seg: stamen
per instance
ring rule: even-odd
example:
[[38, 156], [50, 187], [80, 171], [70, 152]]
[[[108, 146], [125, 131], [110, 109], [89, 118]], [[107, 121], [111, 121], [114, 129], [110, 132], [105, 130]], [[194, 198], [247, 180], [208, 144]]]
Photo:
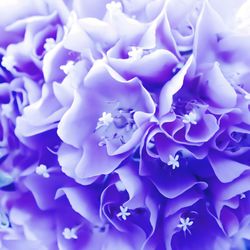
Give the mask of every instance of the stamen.
[[2, 60], [1, 65], [4, 67], [9, 71], [11, 71], [14, 67], [16, 64], [15, 58], [12, 56], [3, 56]]
[[107, 4], [106, 3], [106, 7], [107, 11], [113, 14], [116, 13], [121, 13], [122, 11], [122, 6], [121, 2], [117, 2], [113, 1], [111, 2]]
[[42, 165], [37, 166], [35, 171], [37, 175], [43, 176], [45, 178], [49, 178], [50, 176], [49, 172], [48, 171], [47, 166], [43, 165], [45, 164], [40, 164]]
[[63, 234], [64, 238], [68, 240], [73, 239], [78, 239], [78, 237], [75, 230], [73, 229], [75, 228], [65, 228], [62, 234]]
[[179, 155], [177, 155], [174, 157], [171, 155], [169, 155], [169, 160], [167, 164], [170, 166], [172, 166], [172, 169], [179, 168], [180, 165], [178, 159], [179, 161]]
[[117, 217], [120, 217], [124, 220], [126, 220], [128, 216], [132, 215], [130, 214], [132, 213], [128, 212], [128, 208], [123, 206], [120, 206], [120, 211], [117, 215]]
[[182, 229], [185, 235], [187, 230], [191, 235], [191, 232], [188, 227], [192, 226], [193, 225], [193, 221], [189, 219], [191, 218], [187, 217], [185, 219], [181, 217], [180, 220], [180, 224], [177, 225], [177, 227]]
[[126, 109], [120, 108], [115, 105], [115, 106], [112, 113], [103, 112], [101, 117], [98, 119], [96, 127], [94, 131], [94, 133], [98, 134], [101, 140], [97, 145], [102, 146], [106, 145], [107, 141], [112, 142], [113, 142], [117, 145], [118, 144], [125, 144], [129, 140], [132, 135], [132, 134], [137, 128], [133, 118], [134, 114], [134, 110], [132, 109]]
[[189, 114], [185, 114], [183, 118], [183, 123], [196, 125], [197, 123], [198, 116], [196, 111], [194, 110], [192, 110]]
[[54, 39], [52, 38], [47, 38], [45, 43], [44, 46], [45, 51], [47, 52], [53, 49], [56, 45], [56, 43]]
[[65, 65], [61, 65], [60, 68], [63, 72], [67, 75], [71, 72], [74, 67], [75, 62], [71, 60], [69, 60]]
[[109, 126], [113, 121], [114, 120], [111, 113], [109, 113], [103, 112], [102, 115], [103, 116], [98, 119], [97, 128], [99, 128], [103, 126]]
[[136, 60], [141, 59], [143, 55], [144, 52], [143, 49], [138, 47], [132, 46], [130, 51], [128, 52], [128, 56], [133, 59]]
[[76, 239], [74, 240], [78, 239], [78, 237], [77, 232], [83, 227], [84, 223], [82, 223], [72, 228], [67, 228], [69, 227], [64, 228], [64, 231], [62, 233], [65, 239], [69, 240], [72, 239]]

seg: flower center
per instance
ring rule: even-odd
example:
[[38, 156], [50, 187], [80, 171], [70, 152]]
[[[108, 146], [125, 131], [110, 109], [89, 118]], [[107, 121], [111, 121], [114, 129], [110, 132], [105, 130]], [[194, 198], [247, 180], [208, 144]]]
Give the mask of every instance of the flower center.
[[102, 115], [103, 116], [99, 118], [98, 122], [97, 127], [108, 126], [112, 123], [114, 119], [113, 118], [111, 113], [109, 113], [103, 112]]
[[99, 146], [101, 146], [105, 145], [107, 141], [111, 141], [111, 142], [116, 144], [119, 146], [126, 143], [131, 137], [133, 133], [137, 128], [133, 118], [135, 110], [131, 109], [118, 108], [118, 109], [113, 110], [115, 111], [111, 113], [105, 112], [103, 112], [101, 117], [98, 120], [97, 125], [95, 131], [95, 133], [97, 133], [101, 139]]
[[49, 178], [50, 176], [50, 174], [49, 174], [47, 166], [43, 164], [42, 164], [38, 166], [37, 166], [35, 170], [36, 174], [44, 177], [45, 178]]
[[124, 220], [126, 220], [129, 215], [130, 217], [131, 213], [130, 213], [128, 208], [123, 206], [120, 206], [120, 211], [117, 215], [118, 219], [120, 217]]
[[82, 223], [72, 228], [66, 227], [62, 233], [62, 235], [63, 235], [65, 239], [69, 240], [74, 239], [74, 240], [78, 239], [78, 234], [77, 236], [78, 231], [85, 225]]
[[128, 52], [128, 56], [133, 59], [136, 60], [141, 59], [144, 53], [143, 49], [138, 47], [132, 46], [130, 51]]
[[52, 38], [47, 38], [45, 43], [44, 46], [45, 51], [47, 52], [53, 49], [56, 45], [56, 43], [54, 39]]
[[198, 118], [198, 114], [197, 114], [196, 110], [193, 110], [189, 113], [184, 115], [183, 119], [183, 123], [196, 125], [197, 123]]
[[179, 168], [180, 165], [179, 160], [179, 155], [176, 155], [175, 157], [171, 155], [169, 155], [169, 160], [167, 164], [170, 166], [172, 166], [172, 169]]
[[40, 164], [40, 165], [36, 167], [35, 172], [36, 174], [45, 178], [49, 178], [51, 173], [54, 173], [58, 171], [58, 168], [56, 167], [52, 167], [48, 168], [46, 165], [42, 164]]
[[189, 227], [193, 225], [193, 222], [189, 217], [183, 218], [181, 216], [180, 221], [180, 222], [177, 226], [177, 227], [182, 229], [185, 234], [187, 230], [191, 235], [191, 232], [189, 228]]

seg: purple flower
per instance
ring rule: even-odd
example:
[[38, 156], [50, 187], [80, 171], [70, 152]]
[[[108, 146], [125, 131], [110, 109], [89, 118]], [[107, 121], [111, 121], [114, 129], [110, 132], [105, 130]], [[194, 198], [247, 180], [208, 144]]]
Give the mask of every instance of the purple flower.
[[0, 249], [94, 250], [145, 250], [244, 249], [250, 241], [249, 232], [250, 227], [249, 192], [250, 107], [249, 34], [249, 1], [228, 1], [200, 0], [184, 1], [145, 0], [131, 1], [71, 0], [67, 1], [27, 0], [20, 2], [12, 0], [0, 4], [0, 149]]
[[[72, 105], [62, 118], [58, 126], [58, 134], [63, 142], [67, 143], [69, 146], [62, 145], [61, 150], [59, 150], [59, 160], [64, 169], [64, 156], [66, 147], [73, 146], [72, 153], [69, 152], [68, 157], [74, 157], [77, 161], [76, 155], [79, 155], [79, 160], [75, 167], [75, 172], [78, 177], [82, 178], [91, 177], [112, 172], [128, 154], [140, 141], [154, 113], [155, 108], [151, 97], [143, 87], [137, 78], [127, 81], [106, 65], [100, 62], [94, 65], [85, 78], [83, 86], [79, 88], [74, 97], [74, 101]], [[98, 151], [99, 159], [94, 157]]]

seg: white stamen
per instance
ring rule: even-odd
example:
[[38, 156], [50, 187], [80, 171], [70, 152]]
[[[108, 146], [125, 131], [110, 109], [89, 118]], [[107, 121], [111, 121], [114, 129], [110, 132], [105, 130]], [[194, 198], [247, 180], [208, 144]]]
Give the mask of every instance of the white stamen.
[[74, 61], [70, 60], [64, 65], [61, 65], [60, 68], [63, 72], [67, 75], [71, 72], [74, 67]]
[[189, 219], [191, 218], [188, 217], [187, 218], [183, 219], [185, 218], [180, 218], [180, 224], [177, 225], [177, 227], [182, 229], [185, 234], [186, 232], [187, 230], [191, 235], [191, 233], [188, 227], [192, 226], [193, 225], [193, 221]]
[[85, 225], [83, 221], [82, 223], [81, 223], [78, 225], [72, 228], [67, 228], [69, 227], [64, 228], [64, 231], [62, 233], [65, 239], [69, 240], [72, 239], [78, 239], [78, 237], [77, 232]]
[[43, 176], [45, 178], [49, 178], [50, 176], [49, 172], [48, 171], [47, 166], [43, 165], [45, 164], [40, 164], [42, 165], [37, 166], [35, 171], [37, 175]]
[[111, 113], [109, 113], [103, 112], [102, 115], [103, 116], [98, 119], [97, 129], [98, 128], [102, 126], [108, 126], [113, 122], [114, 118], [113, 118]]
[[171, 155], [169, 155], [169, 160], [167, 164], [170, 166], [172, 166], [172, 169], [179, 168], [180, 165], [178, 159], [179, 159], [179, 155], [177, 155], [174, 157]]
[[189, 124], [188, 123], [196, 125], [197, 123], [198, 116], [196, 111], [194, 110], [192, 110], [189, 114], [185, 114], [183, 118], [183, 123]]
[[119, 192], [127, 190], [126, 189], [124, 185], [121, 181], [119, 181], [115, 183], [115, 185], [117, 189]]
[[107, 4], [106, 3], [106, 7], [107, 11], [114, 14], [114, 13], [118, 13], [122, 12], [122, 6], [121, 2], [117, 2], [113, 1], [111, 2]]
[[56, 45], [56, 43], [54, 39], [52, 38], [47, 38], [45, 43], [44, 46], [45, 51], [47, 52], [53, 49]]
[[128, 216], [132, 215], [130, 214], [132, 213], [128, 212], [128, 208], [123, 206], [120, 206], [120, 211], [122, 211], [118, 213], [117, 216], [118, 217], [120, 217], [124, 220], [126, 220]]
[[74, 228], [65, 228], [62, 234], [63, 234], [64, 238], [68, 240], [73, 239], [78, 239], [78, 237], [76, 233], [77, 233], [77, 230]]
[[138, 59], [142, 58], [144, 52], [143, 49], [138, 47], [132, 46], [130, 51], [128, 52], [128, 56], [133, 59], [135, 60], [139, 60]]
[[3, 56], [2, 60], [1, 65], [7, 69], [7, 70], [11, 71], [14, 67], [16, 64], [15, 58], [12, 56]]

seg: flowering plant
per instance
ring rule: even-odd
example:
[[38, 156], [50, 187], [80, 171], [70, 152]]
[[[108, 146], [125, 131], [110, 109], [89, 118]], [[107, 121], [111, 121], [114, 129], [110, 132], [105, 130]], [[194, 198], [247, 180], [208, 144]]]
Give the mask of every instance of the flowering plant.
[[250, 54], [250, 2], [245, 0], [179, 0], [122, 0], [118, 1], [100, 0], [22, 0], [0, 1], [0, 114], [0, 248], [4, 250], [117, 250], [236, 250], [247, 249], [250, 239]]

